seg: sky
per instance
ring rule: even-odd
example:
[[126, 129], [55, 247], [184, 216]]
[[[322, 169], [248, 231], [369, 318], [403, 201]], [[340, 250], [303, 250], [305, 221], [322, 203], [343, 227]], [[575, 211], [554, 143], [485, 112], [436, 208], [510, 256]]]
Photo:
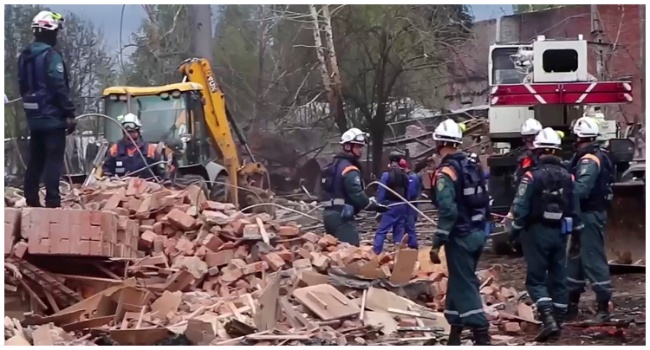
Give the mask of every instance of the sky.
[[[98, 27], [102, 28], [108, 45], [113, 49], [118, 50], [119, 44], [120, 21], [121, 17], [122, 5], [48, 5], [53, 10], [59, 12], [72, 12], [84, 18], [94, 22]], [[123, 45], [129, 42], [130, 34], [137, 30], [145, 17], [144, 11], [140, 5], [126, 5], [122, 22], [122, 43]], [[512, 13], [512, 5], [469, 5], [472, 10], [477, 21], [493, 18]]]

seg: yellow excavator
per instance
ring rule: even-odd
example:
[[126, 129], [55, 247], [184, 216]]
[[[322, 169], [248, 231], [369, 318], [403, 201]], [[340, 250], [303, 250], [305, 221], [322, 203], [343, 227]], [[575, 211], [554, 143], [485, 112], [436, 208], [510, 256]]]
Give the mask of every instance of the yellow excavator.
[[[192, 58], [181, 63], [178, 69], [184, 78], [182, 82], [163, 86], [143, 87], [133, 87], [119, 86], [106, 88], [103, 92], [104, 108], [105, 114], [114, 119], [121, 114], [132, 113], [138, 115], [142, 123], [141, 133], [144, 141], [157, 144], [165, 154], [177, 179], [202, 179], [209, 198], [216, 201], [233, 203], [241, 207], [252, 204], [268, 201], [271, 196], [269, 179], [266, 167], [256, 161], [227, 107], [224, 94], [217, 83], [208, 60], [201, 58]], [[122, 130], [116, 123], [106, 120], [103, 136], [110, 142], [117, 142], [122, 136]], [[240, 145], [248, 154], [251, 162], [243, 163], [233, 133], [237, 136]], [[96, 161], [94, 174], [98, 175], [100, 161]], [[102, 149], [97, 156], [103, 156]]]

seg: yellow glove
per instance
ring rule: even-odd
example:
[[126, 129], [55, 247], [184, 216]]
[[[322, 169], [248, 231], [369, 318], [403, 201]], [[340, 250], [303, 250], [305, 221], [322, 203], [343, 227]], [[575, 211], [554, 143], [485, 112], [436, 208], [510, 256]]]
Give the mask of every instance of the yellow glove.
[[466, 125], [463, 123], [458, 123], [459, 128], [460, 128], [463, 133], [466, 131]]
[[562, 139], [563, 139], [565, 135], [563, 131], [559, 131], [558, 129], [557, 133], [561, 140]]

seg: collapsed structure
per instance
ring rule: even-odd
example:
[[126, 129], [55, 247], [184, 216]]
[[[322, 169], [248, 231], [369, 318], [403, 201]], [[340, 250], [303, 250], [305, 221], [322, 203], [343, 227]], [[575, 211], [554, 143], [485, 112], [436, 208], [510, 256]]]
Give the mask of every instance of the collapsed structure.
[[[340, 243], [333, 236], [316, 234], [295, 223], [272, 217], [269, 213], [246, 214], [235, 209], [234, 205], [209, 201], [198, 186], [193, 185], [183, 190], [170, 190], [152, 182], [133, 178], [123, 181], [102, 181], [92, 188], [73, 189], [65, 196], [64, 209], [24, 208], [24, 200], [16, 195], [5, 199], [11, 207], [5, 208], [5, 272], [8, 285], [5, 328], [7, 344], [59, 345], [109, 341], [121, 345], [149, 345], [163, 342], [222, 345], [243, 343], [272, 344], [394, 344], [444, 340], [449, 327], [443, 316], [447, 278], [446, 266], [430, 264], [427, 247], [418, 251], [398, 246], [395, 251], [375, 255], [370, 246], [355, 247]], [[539, 324], [532, 316], [532, 307], [521, 302], [523, 294], [513, 289], [499, 286], [497, 269], [478, 271], [486, 310], [493, 321], [495, 341], [509, 342], [524, 329]], [[13, 309], [22, 297], [29, 301], [31, 309]]]

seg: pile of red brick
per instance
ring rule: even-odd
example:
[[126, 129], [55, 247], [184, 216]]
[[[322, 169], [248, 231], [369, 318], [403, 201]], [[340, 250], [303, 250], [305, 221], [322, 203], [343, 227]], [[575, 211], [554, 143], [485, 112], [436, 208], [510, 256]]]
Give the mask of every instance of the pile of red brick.
[[[269, 274], [279, 272], [284, 296], [299, 288], [331, 284], [328, 273], [332, 267], [365, 280], [386, 279], [396, 285], [403, 285], [416, 280], [423, 282], [427, 289], [422, 294], [427, 295], [429, 310], [444, 311], [447, 286], [447, 269], [445, 265], [433, 265], [429, 259], [429, 248], [414, 250], [398, 246], [396, 251], [375, 255], [370, 246], [355, 247], [340, 242], [333, 236], [301, 231], [299, 225], [277, 222], [268, 213], [245, 214], [237, 210], [233, 205], [209, 201], [198, 186], [191, 186], [184, 190], [172, 190], [138, 179], [132, 179], [122, 183], [103, 183], [100, 188], [77, 191], [75, 205], [84, 209], [5, 208], [5, 254], [23, 257], [25, 253], [45, 255], [78, 255], [135, 258], [126, 273], [137, 278], [137, 284], [161, 298], [172, 293], [204, 291], [212, 298], [223, 300], [254, 299], [261, 303], [268, 298]], [[515, 301], [515, 291], [495, 284], [493, 272], [483, 271], [479, 273], [482, 293], [487, 305]], [[507, 309], [505, 313], [486, 306], [492, 313], [491, 318], [530, 323], [530, 318], [518, 310]], [[365, 299], [359, 291], [349, 291], [348, 296]], [[514, 333], [515, 324], [508, 324], [507, 332]], [[6, 249], [13, 244], [13, 251]]]

